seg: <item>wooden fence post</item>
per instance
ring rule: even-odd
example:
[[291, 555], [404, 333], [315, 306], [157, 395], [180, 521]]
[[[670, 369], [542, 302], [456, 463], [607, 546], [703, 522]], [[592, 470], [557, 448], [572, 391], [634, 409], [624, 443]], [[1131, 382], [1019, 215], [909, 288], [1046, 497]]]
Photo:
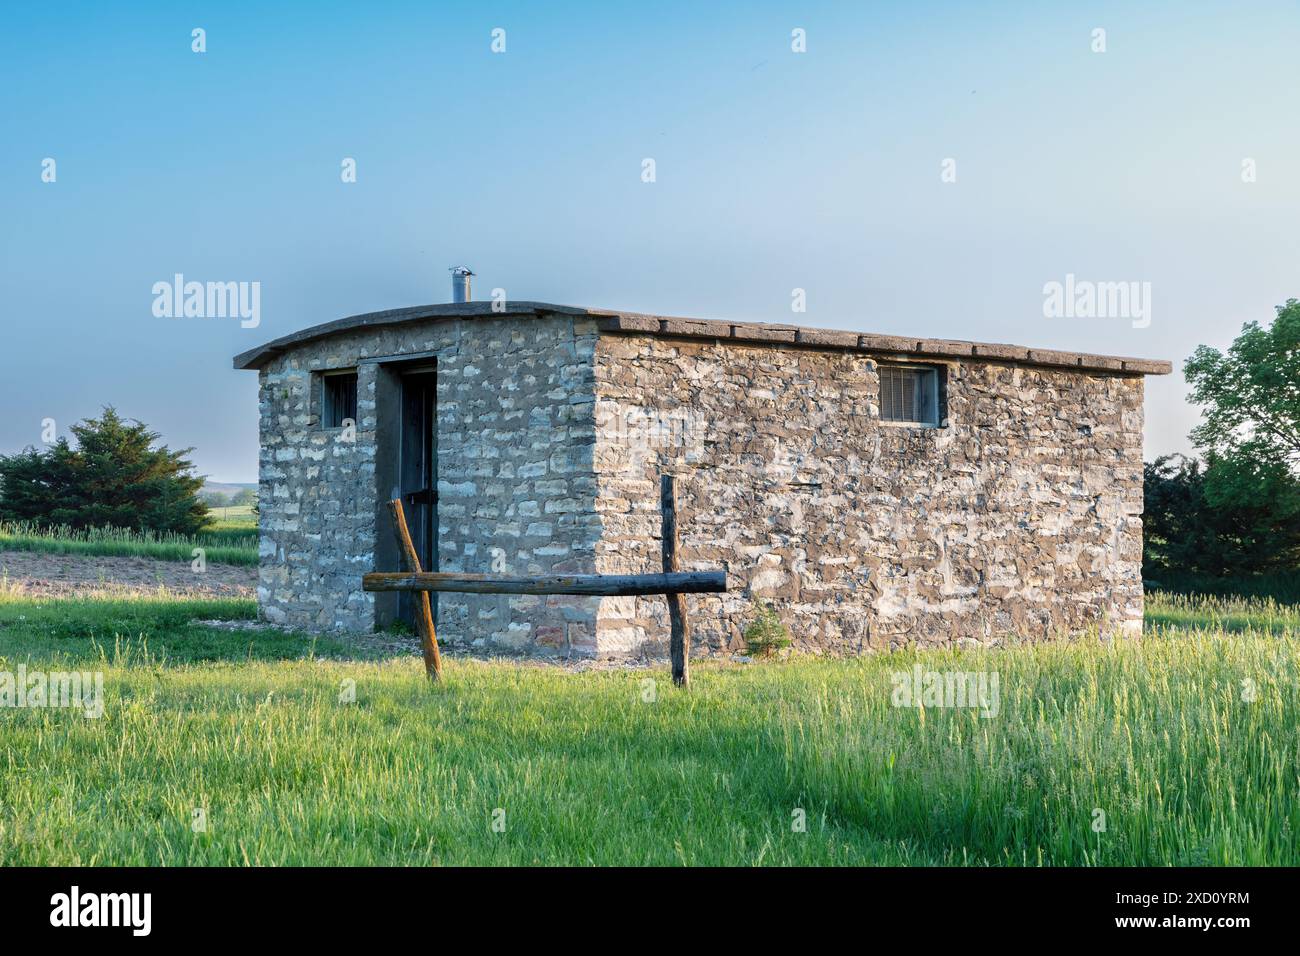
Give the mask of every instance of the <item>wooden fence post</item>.
[[[439, 680], [442, 675], [442, 667], [428, 591], [420, 591], [413, 599], [417, 601], [415, 617], [422, 641], [423, 654], [427, 677], [431, 680]], [[423, 570], [408, 529], [401, 500], [397, 498], [390, 501], [390, 510], [398, 545], [409, 571], [417, 573]]]
[[[673, 682], [679, 686], [689, 686], [689, 664], [690, 630], [686, 610], [686, 599], [683, 593], [668, 593], [667, 598], [671, 627], [670, 651]], [[666, 474], [661, 476], [662, 555], [663, 572], [668, 573], [679, 571], [676, 477]]]

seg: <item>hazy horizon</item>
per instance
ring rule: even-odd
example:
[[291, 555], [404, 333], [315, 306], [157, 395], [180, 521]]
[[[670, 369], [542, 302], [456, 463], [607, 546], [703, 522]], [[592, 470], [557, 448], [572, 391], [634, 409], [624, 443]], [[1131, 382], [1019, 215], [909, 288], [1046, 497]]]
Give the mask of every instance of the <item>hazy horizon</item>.
[[[53, 418], [59, 434], [107, 404], [146, 422], [216, 482], [257, 481], [257, 374], [231, 368], [232, 356], [288, 332], [352, 314], [448, 300], [450, 265], [472, 266], [478, 300], [501, 287], [510, 299], [993, 342], [1173, 360], [1174, 375], [1147, 378], [1145, 457], [1184, 451], [1199, 411], [1187, 405], [1181, 364], [1198, 344], [1226, 347], [1247, 321], [1268, 322], [1275, 306], [1300, 295], [1297, 176], [1293, 60], [1300, 14], [1293, 4], [1164, 3], [1056, 9], [1016, 2], [979, 10], [957, 3], [659, 5], [648, 9], [581, 4], [222, 5], [7, 8], [0, 37], [0, 95], [8, 134], [0, 158], [5, 397], [0, 453], [40, 444], [43, 420]], [[154, 288], [179, 274], [198, 282], [259, 283], [259, 320], [158, 316]], [[1047, 285], [1134, 282], [1141, 315], [1045, 318]], [[792, 290], [805, 289], [807, 312], [791, 312]]]

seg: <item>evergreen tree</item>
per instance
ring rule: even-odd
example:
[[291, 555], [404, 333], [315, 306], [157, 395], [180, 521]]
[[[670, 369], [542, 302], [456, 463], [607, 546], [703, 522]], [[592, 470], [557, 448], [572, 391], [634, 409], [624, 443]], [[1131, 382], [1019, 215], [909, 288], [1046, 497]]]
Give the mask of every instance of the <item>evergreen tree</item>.
[[124, 421], [110, 405], [99, 419], [88, 419], [72, 427], [76, 447], [62, 437], [46, 452], [30, 448], [14, 455], [0, 457], [0, 519], [29, 521], [44, 525], [68, 525], [78, 528], [107, 526], [194, 534], [210, 521], [206, 505], [197, 497], [204, 481], [192, 473], [193, 466], [185, 457], [192, 449], [171, 450], [166, 446], [153, 447], [160, 436], [140, 421]]

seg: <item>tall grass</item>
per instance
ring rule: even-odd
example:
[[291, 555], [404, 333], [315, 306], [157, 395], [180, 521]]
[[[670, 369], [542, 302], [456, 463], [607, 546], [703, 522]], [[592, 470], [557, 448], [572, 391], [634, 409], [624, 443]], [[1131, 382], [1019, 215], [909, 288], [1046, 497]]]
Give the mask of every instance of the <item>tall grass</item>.
[[1184, 594], [1194, 597], [1205, 596], [1238, 597], [1264, 597], [1290, 604], [1300, 603], [1300, 571], [1278, 571], [1258, 574], [1221, 577], [1199, 573], [1157, 568], [1144, 568], [1144, 576], [1147, 580], [1147, 587], [1154, 591]]
[[[572, 674], [552, 668], [451, 658], [442, 686], [427, 685], [417, 656], [357, 661], [305, 636], [222, 632], [191, 623], [183, 601], [108, 602], [0, 601], [0, 666], [83, 663], [105, 672], [106, 713], [96, 721], [64, 710], [0, 710], [8, 772], [0, 773], [0, 863], [139, 864], [906, 864], [1073, 865], [1294, 864], [1299, 862], [1300, 638], [1292, 608], [1206, 602], [1199, 620], [1193, 601], [1161, 597], [1152, 608], [1181, 620], [1152, 619], [1142, 641], [1107, 643], [1093, 640], [992, 650], [916, 651], [849, 659], [741, 665], [699, 660], [688, 692], [673, 688], [664, 670]], [[918, 665], [934, 673], [956, 670], [997, 674], [1000, 699], [995, 717], [967, 709], [894, 707], [894, 675]], [[253, 603], [205, 604], [196, 616], [247, 617]], [[1228, 631], [1216, 623], [1227, 614], [1259, 615]], [[195, 808], [203, 809], [207, 829], [192, 829]]]
[[936, 708], [892, 713], [874, 660], [858, 664], [860, 681], [845, 681], [843, 673], [829, 674], [796, 700], [785, 698], [780, 722], [791, 785], [826, 803], [828, 813], [890, 836], [955, 849], [974, 862], [1036, 865], [1268, 865], [1300, 861], [1296, 722], [1300, 712], [1297, 632], [1247, 629], [1235, 634], [1154, 627], [1141, 642], [1085, 642], [1017, 648], [1006, 653], [902, 653], [885, 663], [901, 669], [920, 661], [927, 670], [994, 670], [1000, 677], [1001, 711], [989, 720], [970, 710]]
[[1300, 605], [1282, 602], [1271, 597], [1224, 596], [1156, 592], [1146, 595], [1145, 614], [1147, 627], [1180, 628], [1198, 631], [1245, 631], [1279, 633], [1300, 632]]
[[258, 564], [256, 529], [234, 528], [207, 531], [193, 535], [114, 528], [77, 529], [64, 526], [47, 527], [23, 522], [0, 522], [0, 549], [65, 554], [142, 557], [164, 560], [191, 561], [195, 547], [204, 548], [207, 562], [248, 566]]

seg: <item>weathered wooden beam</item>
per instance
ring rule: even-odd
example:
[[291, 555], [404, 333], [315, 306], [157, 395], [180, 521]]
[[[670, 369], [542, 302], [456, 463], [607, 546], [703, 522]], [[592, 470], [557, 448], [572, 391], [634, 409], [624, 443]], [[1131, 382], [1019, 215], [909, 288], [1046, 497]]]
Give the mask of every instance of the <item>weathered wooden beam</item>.
[[[667, 594], [671, 630], [670, 639], [670, 655], [673, 682], [679, 686], [689, 686], [689, 658], [690, 630], [684, 594], [680, 592], [672, 592]], [[665, 575], [679, 572], [676, 479], [673, 475], [661, 475], [662, 564]]]
[[[418, 597], [415, 615], [422, 642], [422, 648], [427, 677], [431, 680], [439, 680], [442, 675], [442, 666], [428, 593], [421, 593]], [[399, 549], [410, 572], [418, 574], [422, 571], [420, 560], [410, 535], [400, 498], [391, 500], [389, 505]]]
[[571, 574], [523, 575], [448, 573], [371, 572], [363, 575], [362, 586], [364, 591], [422, 591], [503, 594], [554, 594], [615, 596], [691, 593], [714, 593], [726, 591], [726, 573], [721, 571], [618, 575]]

